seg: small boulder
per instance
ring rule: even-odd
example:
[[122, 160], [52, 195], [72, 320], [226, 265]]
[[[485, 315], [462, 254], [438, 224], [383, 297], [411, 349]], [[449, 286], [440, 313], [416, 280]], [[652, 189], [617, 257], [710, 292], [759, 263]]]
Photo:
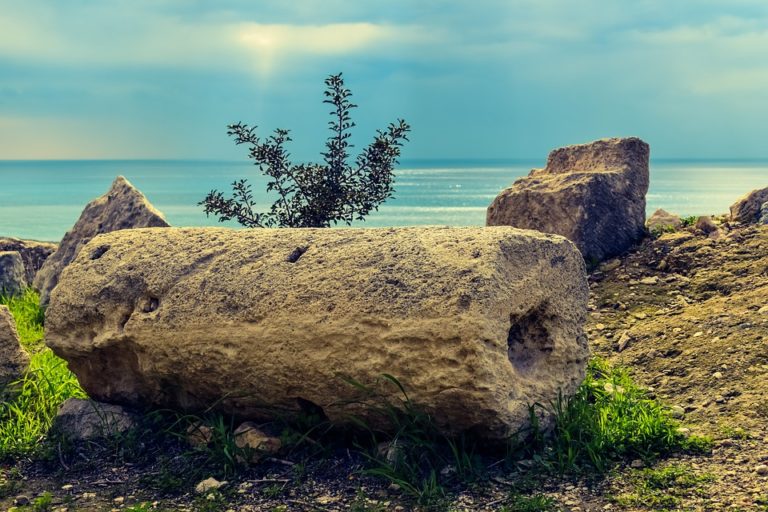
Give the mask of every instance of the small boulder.
[[742, 197], [730, 207], [731, 220], [747, 224], [753, 224], [759, 222], [762, 216], [762, 207], [768, 200], [768, 187], [762, 189], [754, 190]]
[[0, 392], [10, 383], [21, 378], [28, 367], [29, 361], [29, 357], [26, 351], [21, 347], [19, 337], [15, 326], [15, 322], [8, 308], [4, 305], [0, 305]]
[[86, 206], [77, 222], [65, 235], [56, 252], [47, 259], [35, 277], [34, 286], [41, 292], [41, 304], [48, 304], [50, 293], [57, 284], [62, 271], [77, 255], [82, 247], [98, 234], [127, 229], [150, 227], [169, 227], [164, 215], [151, 204], [140, 191], [122, 176], [118, 176], [107, 193], [93, 200]]
[[209, 492], [218, 490], [227, 484], [229, 482], [223, 481], [219, 481], [212, 477], [206, 479], [199, 482], [195, 487], [195, 492], [199, 494], [205, 494]]
[[718, 231], [718, 226], [714, 222], [710, 216], [700, 216], [697, 220], [694, 226], [695, 230], [700, 232], [706, 235], [709, 235], [714, 232]]
[[118, 405], [108, 404], [86, 399], [69, 398], [59, 408], [58, 412], [53, 424], [55, 431], [73, 441], [84, 441], [108, 437], [127, 432], [137, 426], [137, 415]]
[[187, 443], [194, 448], [207, 446], [213, 438], [213, 428], [199, 421], [196, 421], [187, 428], [186, 435]]
[[504, 225], [562, 235], [576, 244], [587, 262], [598, 262], [622, 253], [645, 236], [645, 197], [649, 184], [649, 145], [637, 137], [598, 140], [591, 143], [560, 148], [550, 152], [545, 169], [533, 169], [528, 176], [519, 179], [497, 196], [487, 210], [486, 225], [491, 226]]
[[670, 213], [662, 209], [657, 209], [646, 222], [646, 226], [650, 232], [660, 232], [676, 230], [682, 226], [682, 220], [678, 215]]
[[266, 455], [275, 454], [281, 449], [282, 444], [280, 439], [269, 435], [260, 430], [256, 424], [248, 421], [243, 423], [234, 431], [235, 443], [238, 448], [250, 452], [250, 462], [255, 463], [262, 459]]
[[13, 251], [2, 251], [0, 254], [0, 295], [4, 295], [9, 296], [18, 294], [24, 290], [28, 284], [26, 279], [23, 261], [19, 252]]
[[56, 250], [57, 244], [53, 243], [19, 239], [6, 237], [0, 237], [0, 251], [14, 251], [19, 252], [23, 261], [27, 283], [33, 283], [36, 274], [42, 266], [47, 258]]

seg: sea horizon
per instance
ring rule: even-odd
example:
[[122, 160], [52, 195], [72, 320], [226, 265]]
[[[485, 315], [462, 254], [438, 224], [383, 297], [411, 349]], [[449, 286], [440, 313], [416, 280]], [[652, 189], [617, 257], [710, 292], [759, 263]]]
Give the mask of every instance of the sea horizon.
[[[248, 178], [259, 205], [267, 209], [275, 198], [264, 193], [266, 179], [249, 160], [187, 159], [70, 159], [0, 160], [0, 235], [57, 242], [73, 224], [89, 201], [105, 193], [116, 176], [123, 175], [145, 194], [150, 202], [165, 214], [173, 226], [214, 226], [239, 227], [234, 221], [219, 223], [215, 217], [206, 217], [198, 203], [213, 188], [229, 194], [231, 184], [235, 179]], [[429, 225], [484, 226], [486, 208], [498, 193], [531, 170], [545, 165], [547, 158], [431, 158], [404, 158], [395, 171], [395, 195], [364, 221], [355, 221], [351, 227], [372, 227]], [[650, 164], [651, 183], [647, 198], [647, 216], [660, 207], [684, 216], [727, 213], [729, 205], [751, 190], [768, 186], [768, 159], [744, 158], [652, 158]]]

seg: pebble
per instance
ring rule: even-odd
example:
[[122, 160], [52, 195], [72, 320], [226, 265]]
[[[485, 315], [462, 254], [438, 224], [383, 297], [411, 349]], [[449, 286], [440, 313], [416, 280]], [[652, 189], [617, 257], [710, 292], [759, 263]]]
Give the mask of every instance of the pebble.
[[631, 468], [636, 469], [640, 469], [645, 467], [645, 465], [643, 461], [639, 459], [635, 459], [631, 461], [630, 466]]
[[71, 484], [66, 484], [61, 486], [61, 490], [64, 491], [69, 491], [73, 489], [75, 485]]
[[647, 314], [643, 312], [636, 312], [638, 313], [633, 313], [633, 315], [636, 319], [643, 320], [647, 318]]
[[648, 277], [642, 278], [639, 282], [640, 284], [649, 285], [654, 285], [658, 284], [659, 280], [660, 279], [656, 276], [650, 276], [652, 277]]
[[697, 332], [693, 334], [693, 337], [700, 337], [704, 335], [705, 334], [701, 331], [697, 331]]
[[757, 465], [755, 468], [755, 472], [757, 475], [764, 476], [768, 476], [768, 465], [760, 464], [762, 465]]
[[722, 373], [718, 371], [719, 372], [714, 372], [712, 376], [716, 379], [721, 379], [723, 378], [723, 374]]
[[195, 490], [199, 494], [203, 494], [208, 492], [212, 490], [217, 490], [223, 486], [228, 482], [224, 481], [219, 481], [212, 477], [207, 479], [203, 480], [196, 485]]
[[758, 311], [758, 313], [763, 314], [764, 314], [768, 313], [768, 305], [761, 307]]
[[685, 415], [685, 409], [679, 405], [675, 405], [671, 407], [670, 412], [672, 418], [679, 419], [683, 418]]
[[30, 500], [27, 496], [23, 495], [18, 495], [14, 500], [14, 504], [18, 506], [25, 506], [29, 504]]
[[83, 500], [90, 500], [95, 499], [97, 495], [96, 494], [95, 492], [84, 492], [81, 497], [82, 497]]
[[601, 331], [605, 329], [606, 327], [604, 324], [600, 323], [599, 323], [595, 325], [595, 329], [599, 331]]
[[116, 505], [120, 505], [124, 503], [125, 501], [125, 497], [120, 496], [113, 498], [113, 503]]

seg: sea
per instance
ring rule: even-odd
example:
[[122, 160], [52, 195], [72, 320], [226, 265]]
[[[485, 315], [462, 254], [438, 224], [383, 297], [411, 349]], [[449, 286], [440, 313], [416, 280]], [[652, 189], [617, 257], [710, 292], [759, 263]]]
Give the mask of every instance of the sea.
[[[87, 202], [107, 191], [116, 176], [123, 175], [145, 194], [173, 226], [208, 226], [219, 225], [238, 227], [234, 222], [221, 223], [214, 217], [207, 217], [199, 203], [213, 188], [229, 194], [232, 181], [247, 178], [250, 182], [256, 199], [266, 210], [275, 199], [265, 193], [267, 180], [255, 166], [245, 161], [124, 160], [0, 161], [0, 235], [57, 242], [75, 222]], [[545, 166], [541, 160], [419, 160], [403, 162], [396, 171], [395, 195], [364, 221], [354, 222], [353, 227], [413, 226], [423, 225], [484, 226], [486, 208], [497, 194], [533, 168]], [[768, 160], [658, 160], [651, 161], [647, 211], [649, 215], [659, 207], [682, 216], [726, 213], [733, 202], [751, 190], [768, 186]]]

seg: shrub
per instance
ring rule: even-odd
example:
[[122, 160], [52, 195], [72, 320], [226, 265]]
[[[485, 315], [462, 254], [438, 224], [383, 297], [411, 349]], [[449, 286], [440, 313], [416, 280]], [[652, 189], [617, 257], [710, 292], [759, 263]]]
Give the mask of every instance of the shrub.
[[283, 145], [291, 140], [288, 130], [276, 129], [273, 135], [263, 140], [256, 135], [256, 126], [239, 123], [228, 126], [228, 135], [234, 137], [236, 145], [249, 144], [249, 157], [270, 180], [266, 190], [276, 192], [279, 197], [267, 212], [257, 212], [250, 184], [244, 179], [233, 182], [233, 196], [228, 198], [214, 189], [199, 204], [204, 206], [205, 215], [216, 214], [221, 222], [233, 219], [245, 227], [327, 227], [342, 222], [348, 225], [354, 220], [362, 220], [393, 194], [394, 168], [398, 161], [402, 144], [411, 128], [403, 119], [390, 124], [385, 131], [378, 130], [373, 142], [357, 157], [354, 166], [348, 165], [350, 129], [356, 125], [351, 120], [350, 111], [357, 106], [350, 102], [351, 91], [344, 87], [342, 74], [329, 76], [325, 81], [327, 88], [324, 102], [333, 106], [329, 123], [332, 134], [327, 141], [323, 164], [292, 164]]

